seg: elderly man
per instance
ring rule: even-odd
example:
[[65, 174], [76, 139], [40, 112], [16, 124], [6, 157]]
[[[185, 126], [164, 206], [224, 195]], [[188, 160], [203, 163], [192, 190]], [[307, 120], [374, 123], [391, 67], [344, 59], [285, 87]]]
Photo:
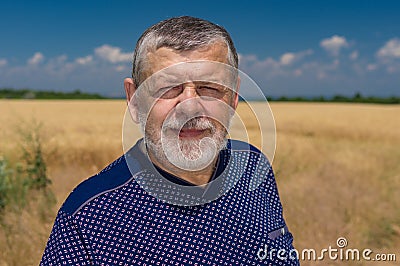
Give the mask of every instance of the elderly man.
[[227, 139], [231, 119], [238, 104], [238, 92], [240, 81], [238, 75], [238, 57], [231, 38], [224, 28], [204, 20], [185, 16], [162, 21], [146, 30], [137, 42], [134, 55], [132, 77], [125, 79], [124, 83], [130, 115], [133, 121], [139, 124], [145, 136], [122, 156], [99, 173], [80, 184], [70, 195], [59, 211], [40, 265], [283, 265], [298, 265], [292, 244], [293, 239], [285, 223], [273, 173], [268, 160], [261, 152], [249, 144]]

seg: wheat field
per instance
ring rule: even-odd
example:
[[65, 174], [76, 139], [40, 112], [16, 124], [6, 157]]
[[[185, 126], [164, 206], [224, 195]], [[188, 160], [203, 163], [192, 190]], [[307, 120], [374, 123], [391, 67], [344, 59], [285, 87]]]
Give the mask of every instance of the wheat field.
[[[398, 262], [400, 259], [400, 105], [337, 104], [324, 103], [270, 103], [276, 123], [276, 151], [272, 162], [275, 173], [287, 223], [294, 236], [294, 244], [297, 250], [313, 248], [318, 251], [329, 246], [336, 247], [336, 241], [340, 236], [347, 239], [349, 248], [370, 249], [377, 253], [396, 253]], [[28, 127], [33, 123], [41, 124], [41, 137], [49, 176], [52, 181], [51, 188], [58, 202], [50, 209], [43, 212], [37, 207], [44, 203], [33, 198], [22, 212], [16, 213], [11, 211], [4, 215], [0, 232], [0, 265], [38, 265], [57, 211], [69, 193], [79, 182], [96, 173], [123, 153], [122, 140], [122, 127], [126, 104], [121, 100], [32, 101], [0, 100], [0, 155], [18, 161], [19, 153], [17, 128]], [[260, 130], [267, 124], [263, 119], [258, 127], [246, 104], [240, 103], [238, 113], [247, 128], [250, 142], [260, 147], [262, 142], [269, 143], [273, 128], [266, 128], [261, 139]], [[378, 262], [331, 260], [322, 261], [301, 261], [301, 265], [397, 265], [392, 262]], [[253, 107], [260, 113], [266, 112], [264, 103], [254, 103]], [[139, 138], [141, 133], [137, 130], [133, 138]], [[274, 149], [267, 145], [266, 149]]]

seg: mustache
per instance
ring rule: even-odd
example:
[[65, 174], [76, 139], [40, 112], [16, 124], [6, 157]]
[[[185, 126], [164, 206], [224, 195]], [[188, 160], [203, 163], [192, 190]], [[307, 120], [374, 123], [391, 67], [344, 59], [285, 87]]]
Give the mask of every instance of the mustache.
[[162, 126], [166, 129], [178, 130], [185, 129], [189, 129], [202, 130], [211, 129], [212, 131], [216, 130], [214, 125], [210, 120], [210, 119], [203, 117], [197, 117], [189, 120], [185, 122], [175, 118], [174, 119], [170, 119]]

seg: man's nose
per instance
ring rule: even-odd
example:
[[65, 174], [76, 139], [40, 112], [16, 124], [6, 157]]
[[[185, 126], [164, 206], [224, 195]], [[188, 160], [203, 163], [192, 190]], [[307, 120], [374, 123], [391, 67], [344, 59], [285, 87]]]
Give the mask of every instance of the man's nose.
[[200, 97], [197, 93], [196, 90], [196, 86], [192, 83], [186, 83], [188, 84], [184, 84], [184, 87], [182, 93], [178, 96], [179, 98], [179, 102], [176, 108], [179, 113], [191, 116], [201, 115], [204, 112]]
[[181, 102], [191, 98], [197, 97], [198, 96], [196, 91], [196, 87], [194, 83], [193, 82], [189, 82], [184, 84], [183, 85], [183, 90], [181, 94], [179, 95], [180, 99], [179, 99]]

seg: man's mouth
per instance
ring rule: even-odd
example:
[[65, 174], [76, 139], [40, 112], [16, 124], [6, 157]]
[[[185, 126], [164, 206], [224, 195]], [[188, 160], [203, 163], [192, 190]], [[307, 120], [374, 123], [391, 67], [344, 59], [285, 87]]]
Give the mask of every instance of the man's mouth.
[[207, 132], [209, 130], [205, 129], [187, 128], [182, 128], [179, 132], [179, 137], [182, 138], [198, 138], [204, 136]]

